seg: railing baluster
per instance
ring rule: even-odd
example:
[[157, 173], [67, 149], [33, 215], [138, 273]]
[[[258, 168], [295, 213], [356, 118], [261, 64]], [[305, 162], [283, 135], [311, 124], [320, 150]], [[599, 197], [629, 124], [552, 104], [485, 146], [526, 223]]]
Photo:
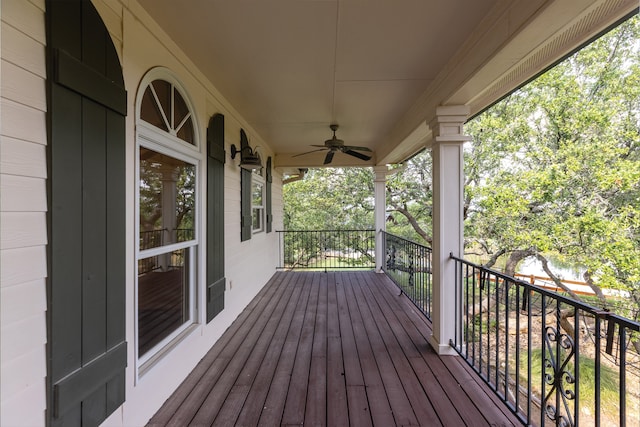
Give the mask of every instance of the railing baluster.
[[575, 379], [574, 388], [575, 398], [573, 403], [574, 409], [574, 424], [579, 426], [580, 411], [577, 409], [580, 408], [580, 372], [579, 368], [580, 352], [580, 313], [581, 311], [576, 308], [574, 311], [574, 334], [573, 339], [575, 355], [574, 356], [575, 363], [574, 364], [574, 373]]
[[[581, 424], [600, 426], [603, 420], [619, 425], [626, 425], [629, 419], [636, 420], [640, 409], [634, 394], [634, 400], [628, 399], [632, 389], [627, 389], [629, 375], [636, 376], [633, 384], [637, 384], [638, 371], [630, 363], [640, 363], [640, 358], [630, 344], [640, 329], [640, 323], [604, 311], [548, 290], [452, 256], [457, 265], [455, 269], [457, 292], [461, 299], [460, 310], [456, 310], [456, 338], [454, 348], [487, 383], [524, 424], [571, 426]], [[611, 366], [617, 366], [618, 398], [616, 408], [604, 407], [601, 389], [609, 384], [601, 380], [601, 375], [608, 375]], [[593, 353], [595, 379], [591, 381], [585, 370], [592, 369], [580, 365]], [[512, 338], [508, 330], [515, 323], [516, 330]], [[593, 388], [593, 400], [583, 397]], [[606, 330], [607, 341], [604, 347], [601, 334]], [[594, 334], [593, 342], [582, 336], [590, 333]], [[522, 337], [522, 326], [526, 323], [526, 338]], [[541, 367], [536, 361], [539, 351]], [[602, 357], [605, 352], [613, 357]]]
[[[476, 290], [478, 287], [476, 281], [476, 275], [472, 273], [471, 277], [472, 283], [472, 291], [473, 299], [472, 297], [473, 305], [473, 310], [471, 318], [471, 322], [473, 342], [472, 360], [475, 362], [476, 358], [476, 342], [475, 338], [476, 334], [476, 324], [475, 320], [476, 316]], [[467, 282], [469, 276], [468, 272], [469, 268], [469, 265], [465, 265], [466, 274]]]
[[626, 338], [625, 329], [621, 324], [619, 327], [619, 343], [620, 365], [620, 405], [620, 426], [625, 427], [626, 423], [626, 369], [622, 368], [626, 365]]
[[540, 397], [541, 402], [540, 415], [540, 425], [543, 426], [545, 425], [545, 414], [546, 410], [545, 405], [545, 398], [546, 394], [545, 383], [546, 385], [544, 364], [546, 359], [547, 348], [544, 344], [545, 340], [546, 320], [546, 295], [543, 294], [541, 298], [542, 314], [542, 328], [541, 332], [543, 345], [542, 345], [540, 381], [541, 387], [540, 385], [541, 390]]
[[311, 269], [321, 269], [325, 271], [343, 269], [375, 269], [375, 253], [371, 250], [369, 242], [375, 241], [375, 232], [372, 228], [368, 230], [315, 230], [305, 231], [297, 230], [277, 231], [280, 235], [279, 260], [280, 258], [279, 269], [294, 269], [298, 268]]
[[515, 351], [515, 385], [514, 389], [515, 399], [514, 403], [515, 407], [515, 410], [519, 410], [520, 404], [520, 395], [519, 391], [520, 387], [520, 377], [521, 373], [520, 370], [521, 366], [520, 355], [521, 348], [520, 337], [520, 318], [521, 314], [520, 309], [520, 284], [515, 282], [515, 299], [516, 297], [515, 306], [516, 333], [515, 344], [516, 344]]
[[595, 423], [596, 427], [600, 427], [601, 398], [601, 350], [602, 352], [601, 343], [601, 332], [602, 328], [601, 321], [601, 316], [599, 312], [595, 318], [595, 372], [595, 417]]

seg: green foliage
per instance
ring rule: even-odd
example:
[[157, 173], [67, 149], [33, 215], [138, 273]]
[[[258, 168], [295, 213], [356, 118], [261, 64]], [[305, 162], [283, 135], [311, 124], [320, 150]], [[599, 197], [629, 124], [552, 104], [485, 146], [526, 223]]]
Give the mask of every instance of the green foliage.
[[640, 26], [637, 18], [633, 18], [494, 106], [468, 124], [466, 130], [474, 139], [466, 151], [467, 192], [473, 195], [469, 202], [465, 233], [475, 247], [484, 247], [488, 253], [532, 248], [536, 253], [553, 253], [561, 260], [584, 266], [599, 287], [626, 289], [637, 295], [640, 289], [640, 48]]
[[[620, 388], [618, 378], [618, 372], [607, 365], [601, 364], [599, 373], [600, 377], [600, 393], [602, 413], [615, 415], [618, 409]], [[580, 384], [579, 391], [579, 399], [581, 408], [587, 408], [592, 414], [595, 409], [595, 393], [596, 365], [594, 359], [580, 354], [579, 371]], [[542, 359], [542, 349], [531, 350], [531, 372], [533, 389], [538, 393], [542, 392], [540, 388], [544, 363]], [[526, 373], [526, 365], [527, 361], [526, 354], [523, 353], [521, 362], [523, 366], [522, 371]], [[570, 372], [575, 371], [574, 362], [569, 362], [566, 369]], [[526, 377], [521, 379], [526, 382]], [[547, 393], [549, 390], [549, 386], [547, 386]]]
[[[424, 244], [430, 245], [432, 208], [432, 188], [431, 181], [432, 171], [430, 154], [426, 151], [417, 155], [405, 163], [399, 172], [389, 177], [386, 186], [388, 219], [387, 224], [387, 230], [395, 235]], [[411, 223], [412, 219], [415, 223]]]
[[284, 209], [284, 225], [286, 230], [318, 230], [341, 229], [372, 229], [374, 225], [374, 208], [373, 173], [370, 168], [326, 168], [322, 169], [311, 169], [304, 180], [298, 181], [285, 185], [283, 189]]

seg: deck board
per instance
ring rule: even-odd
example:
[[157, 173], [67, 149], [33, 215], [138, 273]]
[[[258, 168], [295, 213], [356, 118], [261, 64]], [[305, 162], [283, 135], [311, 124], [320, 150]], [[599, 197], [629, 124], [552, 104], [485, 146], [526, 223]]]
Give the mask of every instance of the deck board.
[[397, 425], [519, 425], [518, 420], [493, 397], [492, 393], [459, 357], [439, 357], [428, 344], [430, 324], [385, 276], [371, 272], [278, 272], [274, 276], [149, 422], [148, 426], [185, 425], [255, 426], [302, 425], [340, 426]]

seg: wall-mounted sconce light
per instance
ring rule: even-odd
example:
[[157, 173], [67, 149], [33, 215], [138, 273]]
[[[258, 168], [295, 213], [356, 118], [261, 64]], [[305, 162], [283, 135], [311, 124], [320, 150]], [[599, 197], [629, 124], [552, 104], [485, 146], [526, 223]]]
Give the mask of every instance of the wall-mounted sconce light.
[[235, 159], [236, 156], [239, 152], [240, 156], [240, 162], [239, 166], [244, 169], [252, 171], [257, 170], [262, 168], [261, 160], [256, 150], [254, 150], [248, 145], [240, 149], [238, 149], [233, 143], [231, 146], [231, 159]]

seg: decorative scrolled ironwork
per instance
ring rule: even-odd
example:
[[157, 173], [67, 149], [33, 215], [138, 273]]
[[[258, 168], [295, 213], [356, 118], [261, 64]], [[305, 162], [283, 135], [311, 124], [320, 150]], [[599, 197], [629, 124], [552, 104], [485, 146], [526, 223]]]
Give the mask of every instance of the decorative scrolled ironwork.
[[[575, 390], [572, 386], [577, 382], [575, 376], [571, 371], [569, 367], [569, 362], [574, 358], [575, 352], [574, 340], [568, 335], [560, 332], [555, 328], [548, 325], [545, 329], [544, 340], [545, 344], [544, 373], [544, 380], [546, 384], [551, 386], [551, 388], [544, 398], [545, 415], [558, 426], [574, 426], [570, 402], [575, 400]], [[562, 404], [564, 411], [557, 408]], [[555, 402], [551, 403], [554, 397]]]

